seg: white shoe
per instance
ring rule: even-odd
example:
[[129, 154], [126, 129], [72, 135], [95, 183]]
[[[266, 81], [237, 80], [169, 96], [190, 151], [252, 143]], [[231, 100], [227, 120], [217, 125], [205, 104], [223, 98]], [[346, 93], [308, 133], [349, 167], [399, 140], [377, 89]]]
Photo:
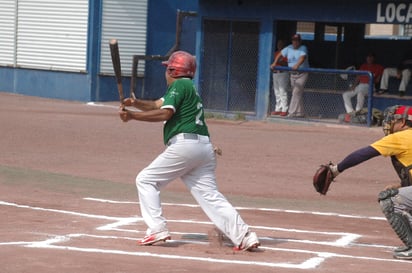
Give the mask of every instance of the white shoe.
[[170, 240], [171, 238], [170, 233], [166, 230], [164, 231], [163, 231], [155, 233], [148, 235], [145, 236], [142, 240], [138, 242], [140, 246], [141, 245], [152, 245], [158, 242], [163, 241]]
[[255, 232], [247, 232], [240, 245], [235, 247], [234, 248], [235, 251], [244, 251], [251, 250], [255, 248], [259, 248], [257, 247], [260, 246], [260, 243], [257, 236]]

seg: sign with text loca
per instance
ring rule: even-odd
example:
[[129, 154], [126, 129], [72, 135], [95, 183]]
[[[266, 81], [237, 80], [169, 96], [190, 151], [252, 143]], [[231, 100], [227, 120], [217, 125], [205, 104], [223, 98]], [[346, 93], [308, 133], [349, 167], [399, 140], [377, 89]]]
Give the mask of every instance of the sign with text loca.
[[377, 13], [376, 22], [381, 23], [400, 23], [407, 24], [412, 23], [412, 3], [377, 3]]

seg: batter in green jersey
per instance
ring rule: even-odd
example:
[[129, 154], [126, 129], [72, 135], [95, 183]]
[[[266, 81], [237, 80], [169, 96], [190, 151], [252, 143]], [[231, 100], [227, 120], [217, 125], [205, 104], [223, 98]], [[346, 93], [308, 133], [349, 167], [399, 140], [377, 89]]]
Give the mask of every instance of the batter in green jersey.
[[166, 94], [163, 98], [164, 99], [162, 108], [168, 108], [173, 110], [174, 114], [166, 123], [164, 127], [164, 141], [165, 145], [174, 136], [180, 133], [192, 133], [207, 136], [209, 136], [208, 129], [204, 120], [204, 114], [202, 102], [190, 78], [182, 78], [176, 80], [170, 85]]
[[[260, 244], [256, 233], [251, 231], [237, 211], [217, 189], [215, 172], [216, 166], [216, 157], [214, 148], [210, 141], [208, 129], [204, 119], [204, 114], [202, 102], [192, 81], [196, 68], [196, 62], [194, 56], [184, 51], [177, 51], [172, 54], [167, 61], [163, 63], [166, 67], [165, 76], [168, 87], [166, 94], [161, 98], [155, 101], [144, 100], [129, 98], [124, 100], [119, 112], [121, 120], [125, 122], [132, 120], [165, 122], [164, 127], [164, 141], [166, 148], [161, 154], [137, 175], [136, 181], [142, 217], [148, 227], [145, 237], [139, 241], [139, 245], [151, 245], [160, 241], [165, 241], [171, 238], [165, 217], [163, 216], [160, 198], [160, 189], [179, 177], [189, 190], [202, 209], [216, 227], [233, 242], [235, 250], [250, 250], [257, 248]], [[134, 106], [142, 111], [129, 111], [123, 106]]]

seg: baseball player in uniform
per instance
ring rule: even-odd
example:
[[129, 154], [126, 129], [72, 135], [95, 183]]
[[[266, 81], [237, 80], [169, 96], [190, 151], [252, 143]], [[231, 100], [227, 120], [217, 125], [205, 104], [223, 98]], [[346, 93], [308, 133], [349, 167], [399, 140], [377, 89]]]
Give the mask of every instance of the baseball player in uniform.
[[372, 158], [381, 155], [387, 157], [391, 157], [392, 164], [400, 179], [400, 183], [393, 185], [388, 185], [383, 191], [379, 193], [378, 199], [383, 212], [394, 231], [405, 245], [394, 250], [393, 256], [398, 259], [412, 259], [412, 219], [411, 215], [412, 211], [412, 113], [412, 106], [404, 106], [396, 105], [387, 108], [384, 112], [383, 130], [386, 136], [366, 147], [360, 149], [351, 153], [338, 164], [331, 166], [334, 177], [345, 170]]
[[304, 68], [309, 68], [308, 53], [307, 47], [304, 45], [302, 43], [300, 34], [295, 34], [292, 38], [292, 44], [282, 49], [280, 54], [275, 58], [274, 63], [278, 62], [281, 57], [286, 57], [288, 62], [288, 67], [292, 69], [290, 73], [290, 79], [292, 90], [292, 95], [289, 106], [288, 113], [289, 111], [288, 117], [304, 117], [303, 96], [304, 87], [308, 78], [308, 72], [300, 72], [296, 70]]
[[205, 122], [202, 101], [192, 81], [196, 68], [196, 62], [194, 56], [184, 51], [176, 51], [162, 64], [166, 66], [165, 76], [168, 87], [166, 94], [160, 99], [152, 101], [128, 98], [124, 100], [124, 105], [137, 108], [142, 111], [132, 111], [121, 108], [119, 114], [123, 121], [135, 120], [157, 122], [164, 122], [164, 130], [163, 130], [165, 150], [136, 176], [136, 182], [142, 217], [148, 227], [146, 235], [138, 244], [143, 245], [151, 245], [160, 241], [165, 241], [171, 238], [165, 217], [163, 216], [160, 198], [160, 190], [175, 179], [180, 178], [186, 186], [205, 213], [219, 230], [233, 242], [235, 250], [250, 250], [261, 245], [255, 232], [250, 231], [248, 226], [230, 203], [218, 190], [215, 176], [216, 160], [214, 148], [210, 141], [208, 128]]

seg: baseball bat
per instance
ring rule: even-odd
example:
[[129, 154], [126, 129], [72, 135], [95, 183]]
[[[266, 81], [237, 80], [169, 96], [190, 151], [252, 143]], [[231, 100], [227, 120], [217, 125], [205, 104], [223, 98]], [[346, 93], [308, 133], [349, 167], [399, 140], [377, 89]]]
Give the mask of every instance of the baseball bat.
[[110, 46], [111, 55], [113, 67], [117, 84], [118, 92], [121, 105], [123, 105], [124, 96], [122, 83], [121, 70], [121, 66], [119, 50], [118, 43], [117, 39], [112, 39], [109, 44]]
[[136, 99], [135, 91], [136, 87], [137, 72], [139, 59], [137, 55], [135, 55], [133, 56], [132, 71], [131, 75], [130, 92], [130, 97], [134, 99]]

